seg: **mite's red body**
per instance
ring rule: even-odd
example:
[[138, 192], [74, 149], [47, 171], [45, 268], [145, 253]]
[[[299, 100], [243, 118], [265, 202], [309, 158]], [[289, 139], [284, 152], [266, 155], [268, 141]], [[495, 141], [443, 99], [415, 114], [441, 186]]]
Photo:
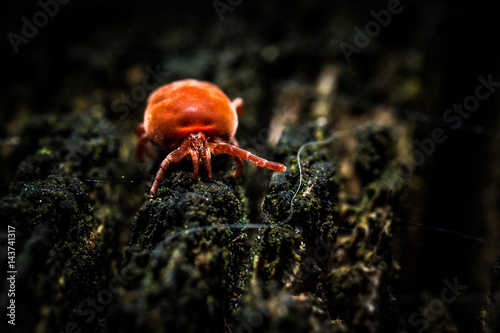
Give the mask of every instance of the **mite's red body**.
[[139, 125], [137, 133], [140, 137], [138, 142], [137, 153], [139, 161], [144, 161], [144, 151], [154, 160], [155, 155], [146, 142], [150, 141], [163, 150], [170, 152], [161, 164], [150, 192], [151, 197], [156, 195], [160, 183], [170, 164], [178, 162], [189, 154], [192, 158], [194, 171], [193, 178], [197, 177], [200, 163], [204, 163], [207, 169], [209, 177], [211, 177], [211, 154], [229, 154], [236, 160], [237, 168], [234, 177], [241, 175], [243, 164], [242, 159], [249, 160], [259, 166], [282, 172], [286, 170], [285, 166], [279, 163], [268, 161], [239, 148], [237, 142], [234, 137], [238, 124], [237, 110], [242, 107], [243, 101], [239, 98], [232, 101], [216, 86], [210, 83], [193, 80], [182, 80], [161, 87], [151, 94], [144, 118], [144, 123]]

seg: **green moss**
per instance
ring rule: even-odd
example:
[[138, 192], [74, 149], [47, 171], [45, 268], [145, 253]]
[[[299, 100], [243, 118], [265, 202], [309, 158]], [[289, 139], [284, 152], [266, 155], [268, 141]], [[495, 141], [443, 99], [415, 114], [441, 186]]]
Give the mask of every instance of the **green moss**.
[[[27, 297], [30, 293], [33, 304], [51, 304], [47, 307], [53, 315], [60, 313], [68, 318], [72, 318], [71, 310], [90, 295], [96, 292], [109, 274], [104, 267], [98, 226], [93, 216], [89, 200], [81, 182], [75, 178], [62, 178], [52, 175], [44, 179], [14, 184], [11, 193], [0, 201], [0, 216], [1, 220], [16, 228], [17, 247], [19, 258], [17, 264], [27, 270], [25, 275], [21, 273], [17, 278], [20, 288], [19, 297]], [[56, 301], [62, 308], [53, 305]]]
[[51, 149], [47, 147], [45, 147], [41, 148], [41, 149], [37, 151], [37, 154], [47, 155], [51, 155], [53, 153]]
[[[340, 164], [337, 155], [330, 155], [329, 147], [309, 145], [303, 149], [301, 155], [302, 185], [297, 193], [300, 178], [296, 155], [301, 143], [327, 136], [322, 127], [316, 129], [311, 124], [284, 131], [277, 150], [289, 167], [286, 172], [273, 175], [267, 196], [264, 201], [264, 220], [272, 225], [260, 231], [252, 249], [253, 257], [243, 306], [238, 313], [242, 316], [258, 302], [272, 302], [272, 295], [278, 290], [285, 291], [291, 295], [297, 295], [303, 290], [313, 291], [317, 295], [324, 295], [333, 306], [319, 306], [320, 310], [329, 312], [331, 318], [342, 318], [346, 323], [335, 327], [339, 330], [368, 328], [370, 322], [377, 322], [381, 331], [385, 329], [393, 330], [391, 313], [395, 313], [394, 299], [389, 288], [392, 277], [391, 228], [387, 218], [395, 213], [387, 208], [397, 204], [397, 198], [402, 190], [401, 184], [391, 185], [391, 174], [394, 179], [394, 144], [388, 128], [377, 125], [372, 125], [358, 133], [351, 166], [360, 182], [360, 191], [356, 196], [346, 190], [345, 179], [336, 166]], [[370, 314], [372, 310], [361, 300], [374, 294], [373, 306], [378, 309], [381, 304], [391, 304], [386, 308], [387, 313]], [[279, 314], [271, 311], [270, 316], [278, 321], [291, 319], [286, 312]], [[291, 214], [290, 203], [296, 192], [292, 208]], [[380, 209], [386, 211], [387, 215], [377, 213]], [[268, 327], [275, 327], [270, 322]]]
[[89, 237], [92, 231], [96, 226], [91, 213], [91, 208], [82, 184], [78, 179], [61, 178], [54, 176], [50, 176], [46, 179], [14, 184], [12, 193], [2, 199], [0, 206], [0, 211], [4, 219], [9, 219], [11, 224], [27, 232], [32, 232], [36, 226], [44, 226], [48, 228], [51, 239], [56, 243], [65, 242], [80, 242]]
[[355, 167], [357, 172], [360, 177], [363, 184], [367, 184], [381, 176], [381, 175], [388, 164], [395, 156], [395, 148], [393, 140], [390, 133], [389, 128], [378, 124], [373, 124], [358, 133], [358, 143], [356, 151], [356, 156]]
[[24, 143], [29, 147], [40, 147], [19, 166], [17, 173], [17, 177], [24, 180], [41, 179], [53, 174], [63, 176], [82, 176], [102, 178], [111, 175], [114, 170], [112, 160], [118, 158], [119, 143], [111, 123], [100, 114], [89, 112], [84, 115], [50, 116], [39, 117], [28, 123], [21, 136]]
[[[117, 301], [126, 306], [114, 312], [108, 326], [113, 332], [121, 322], [133, 319], [133, 323], [123, 329], [127, 331], [137, 331], [147, 327], [161, 327], [166, 325], [172, 329], [181, 329], [191, 331], [202, 321], [207, 327], [223, 329], [225, 320], [236, 302], [235, 295], [240, 292], [237, 281], [242, 265], [234, 259], [244, 257], [243, 246], [245, 234], [222, 226], [229, 224], [238, 224], [246, 221], [245, 208], [239, 199], [243, 197], [242, 189], [225, 171], [214, 168], [217, 172], [212, 179], [204, 178], [192, 179], [190, 172], [171, 170], [161, 184], [158, 194], [154, 199], [147, 198], [135, 217], [135, 222], [130, 241], [130, 255], [126, 257], [123, 268], [139, 278], [136, 290], [124, 291], [124, 296]], [[204, 230], [182, 233], [183, 230], [220, 225], [222, 228], [215, 230]], [[168, 237], [179, 231], [183, 236], [175, 238]], [[138, 266], [138, 261], [145, 262]]]

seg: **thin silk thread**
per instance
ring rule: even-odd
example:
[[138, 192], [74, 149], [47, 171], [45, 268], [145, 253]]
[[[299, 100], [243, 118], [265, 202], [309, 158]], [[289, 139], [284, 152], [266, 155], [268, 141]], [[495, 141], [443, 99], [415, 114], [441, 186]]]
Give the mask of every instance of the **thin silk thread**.
[[[299, 183], [295, 192], [290, 202], [290, 213], [288, 217], [277, 223], [280, 224], [285, 224], [289, 222], [293, 216], [294, 210], [294, 201], [302, 186], [303, 181], [303, 177], [301, 165], [300, 154], [305, 147], [315, 145], [324, 145], [330, 143], [337, 138], [343, 136], [347, 135], [365, 128], [368, 125], [366, 124], [347, 130], [340, 131], [332, 133], [328, 138], [320, 141], [311, 141], [303, 144], [299, 149], [297, 153], [297, 164], [299, 171]], [[157, 246], [153, 252], [154, 255], [159, 255], [163, 246], [176, 238], [200, 231], [209, 230], [214, 230], [230, 228], [231, 229], [254, 229], [269, 228], [275, 224], [234, 224], [229, 224], [193, 227], [176, 232], [168, 236], [159, 244]]]

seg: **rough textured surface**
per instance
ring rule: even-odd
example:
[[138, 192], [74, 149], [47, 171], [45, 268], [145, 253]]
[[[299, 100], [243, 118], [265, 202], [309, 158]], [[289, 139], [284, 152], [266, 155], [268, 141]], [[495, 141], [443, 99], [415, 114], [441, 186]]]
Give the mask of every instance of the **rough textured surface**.
[[[29, 132], [39, 139], [36, 144], [42, 146], [20, 164], [17, 183], [13, 183], [11, 193], [2, 199], [0, 210], [3, 218], [16, 228], [20, 253], [18, 265], [31, 270], [18, 275], [18, 287], [37, 295], [31, 309], [19, 310], [40, 313], [24, 325], [48, 330], [52, 327], [66, 327], [109, 332], [164, 331], [168, 329], [190, 332], [237, 331], [249, 326], [258, 331], [341, 331], [366, 327], [393, 330], [399, 325], [379, 315], [382, 307], [387, 318], [396, 315], [389, 286], [393, 268], [390, 249], [392, 204], [400, 187], [390, 189], [379, 179], [392, 165], [392, 139], [386, 126], [370, 124], [349, 139], [356, 140], [353, 158], [352, 170], [368, 162], [379, 166], [375, 174], [365, 172], [358, 182], [365, 184], [362, 192], [356, 199], [343, 191], [346, 179], [339, 170], [340, 158], [332, 158], [328, 147], [310, 145], [301, 151], [302, 182], [297, 163], [298, 142], [305, 142], [329, 135], [325, 126], [308, 125], [286, 129], [276, 149], [278, 158], [290, 166], [288, 172], [273, 175], [263, 204], [262, 229], [257, 232], [229, 227], [247, 222], [247, 200], [242, 188], [233, 178], [230, 159], [218, 158], [214, 160], [216, 173], [212, 179], [204, 177], [193, 179], [183, 163], [174, 167], [162, 183], [157, 198], [147, 199], [136, 213], [128, 247], [120, 264], [116, 257], [121, 245], [111, 229], [118, 226], [123, 215], [113, 211], [113, 206], [89, 199], [114, 197], [111, 186], [87, 187], [74, 176], [89, 175], [104, 177], [115, 162], [100, 151], [114, 149], [114, 134], [92, 134], [99, 116], [66, 118], [82, 126], [75, 134], [65, 130], [64, 121], [46, 134], [34, 126]], [[63, 140], [95, 143], [88, 151], [84, 163], [73, 158], [68, 146], [60, 146]], [[99, 220], [92, 206], [97, 210], [109, 209]], [[45, 127], [54, 120], [47, 118], [37, 124]], [[207, 226], [220, 228], [196, 230]], [[300, 182], [301, 187], [290, 205]], [[53, 279], [45, 280], [49, 271]], [[36, 247], [36, 257], [31, 255]]]
[[477, 333], [484, 333], [497, 332], [500, 327], [500, 316], [499, 318], [500, 310], [500, 258], [498, 258], [493, 264], [491, 271], [491, 278], [488, 293], [486, 297], [485, 303], [478, 317], [477, 328]]
[[[400, 325], [393, 318], [398, 315], [390, 289], [392, 265], [390, 221], [387, 217], [395, 213], [390, 208], [401, 188], [389, 189], [377, 184], [378, 177], [370, 176], [371, 188], [359, 198], [341, 208], [342, 198], [348, 194], [341, 191], [342, 177], [325, 153], [313, 146], [301, 153], [302, 185], [294, 200], [292, 213], [289, 204], [300, 182], [296, 154], [298, 149], [288, 144], [295, 129], [287, 129], [276, 149], [290, 167], [289, 171], [273, 175], [263, 206], [263, 228], [257, 233], [248, 256], [245, 234], [236, 229], [203, 230], [180, 235], [173, 240], [169, 236], [174, 232], [195, 227], [228, 225], [244, 222], [242, 195], [236, 188], [215, 180], [192, 180], [186, 172], [174, 173], [165, 181], [158, 197], [147, 201], [137, 213], [130, 247], [125, 258], [123, 273], [137, 278], [132, 285], [125, 288], [110, 311], [109, 331], [134, 331], [147, 329], [160, 332], [168, 328], [195, 332], [221, 330], [225, 327], [236, 332], [245, 329], [260, 331], [332, 332], [360, 328], [393, 331]], [[370, 153], [372, 163], [378, 163], [380, 171], [386, 171], [392, 156], [386, 155], [387, 145], [380, 144], [379, 136], [385, 138], [385, 143], [392, 144], [388, 129], [379, 125], [370, 125], [359, 134], [359, 146], [364, 148], [356, 149], [355, 166]], [[308, 124], [300, 141], [304, 142], [324, 131]]]
[[[7, 258], [7, 224], [16, 228], [16, 330], [30, 332], [294, 332], [471, 332], [478, 316], [478, 331], [496, 331], [498, 269], [494, 268], [485, 304], [490, 265], [498, 255], [499, 227], [498, 94], [496, 90], [455, 128], [443, 118], [444, 112], [475, 92], [479, 75], [499, 82], [497, 39], [498, 23], [493, 5], [400, 1], [403, 11], [392, 16], [390, 24], [347, 59], [340, 45], [354, 42], [356, 31], [374, 19], [372, 13], [387, 9], [388, 1], [329, 2], [319, 1], [259, 2], [244, 1], [172, 2], [113, 1], [59, 2], [58, 12], [14, 53], [8, 37], [2, 45], [4, 86], [0, 91], [0, 258]], [[234, 162], [224, 157], [213, 158], [213, 180], [202, 170], [200, 179], [192, 180], [190, 161], [170, 167], [156, 199], [147, 195], [160, 161], [135, 162], [135, 128], [141, 121], [149, 93], [157, 86], [186, 77], [216, 83], [232, 99], [240, 96], [246, 103], [236, 136], [240, 146], [265, 158], [287, 164], [288, 171], [278, 175], [246, 163], [242, 179], [233, 181]], [[24, 21], [43, 9], [37, 1], [30, 3], [9, 2], [0, 22], [9, 31], [22, 34]], [[439, 307], [445, 279], [467, 287], [451, 302]], [[431, 144], [432, 132], [440, 127], [447, 136], [446, 142]], [[8, 281], [1, 284], [0, 305], [6, 308]], [[213, 4], [230, 4], [232, 8], [221, 13]], [[346, 130], [350, 132], [331, 141], [330, 134]], [[12, 327], [2, 320], [0, 331], [10, 332]], [[238, 228], [251, 222], [252, 229]], [[297, 152], [303, 146], [298, 166]]]
[[17, 172], [16, 181], [12, 183], [10, 193], [0, 201], [0, 215], [3, 224], [13, 226], [16, 230], [17, 276], [17, 298], [32, 300], [22, 304], [28, 308], [17, 309], [21, 313], [32, 313], [29, 320], [23, 321], [18, 325], [29, 332], [36, 328], [49, 331], [53, 327], [63, 327], [68, 324], [95, 330], [98, 322], [95, 318], [96, 312], [85, 314], [85, 319], [92, 317], [89, 325], [73, 310], [86, 311], [91, 301], [104, 284], [113, 277], [113, 271], [116, 267], [116, 260], [120, 255], [120, 245], [116, 235], [116, 218], [122, 214], [109, 212], [117, 206], [95, 202], [110, 196], [110, 186], [86, 188], [79, 178], [85, 175], [104, 178], [115, 165], [113, 158], [116, 153], [117, 145], [116, 136], [98, 129], [104, 119], [96, 115], [57, 118], [53, 116], [37, 119], [28, 124], [22, 137], [23, 141], [38, 149], [20, 164]]
[[[296, 154], [291, 154], [286, 160], [291, 167], [288, 172], [274, 175], [264, 203], [264, 220], [268, 219], [272, 226], [260, 232], [253, 247], [251, 262], [251, 275], [241, 314], [251, 311], [258, 305], [267, 309], [267, 317], [259, 331], [278, 331], [288, 329], [313, 332], [372, 331], [396, 331], [401, 325], [395, 299], [391, 293], [391, 280], [394, 276], [391, 247], [391, 217], [395, 213], [392, 208], [402, 191], [402, 187], [388, 188], [378, 177], [360, 181], [370, 183], [357, 198], [351, 197], [345, 190], [345, 180], [338, 166], [341, 162], [337, 159], [330, 160], [318, 146], [312, 145], [301, 152], [302, 185], [293, 202], [293, 213], [290, 217], [290, 202], [300, 182]], [[370, 125], [358, 134], [354, 166], [368, 159], [380, 165], [380, 169], [391, 175], [398, 174], [389, 170], [391, 159], [385, 152], [391, 149], [392, 142], [388, 129], [382, 126]], [[295, 322], [293, 313], [307, 307], [307, 321]], [[286, 131], [276, 150], [284, 149], [282, 143], [288, 143], [292, 134], [300, 131], [295, 130]], [[382, 146], [377, 138], [380, 133], [385, 133], [386, 144]], [[321, 136], [321, 132], [309, 127], [311, 137]], [[273, 307], [277, 301], [283, 309], [274, 311]]]
[[241, 188], [234, 185], [234, 181], [224, 181], [209, 179], [193, 180], [189, 174], [181, 171], [170, 175], [163, 183], [158, 196], [145, 202], [136, 215], [134, 229], [131, 236], [130, 245], [125, 256], [122, 272], [134, 277], [134, 283], [123, 290], [110, 311], [110, 319], [107, 325], [107, 332], [134, 332], [145, 330], [158, 332], [169, 331], [203, 332], [222, 331], [234, 305], [238, 289], [236, 284], [242, 268], [236, 261], [244, 257], [240, 232], [225, 228], [187, 233], [176, 238], [170, 239], [172, 234], [181, 230], [207, 226], [218, 226], [243, 223], [245, 215], [241, 197]]

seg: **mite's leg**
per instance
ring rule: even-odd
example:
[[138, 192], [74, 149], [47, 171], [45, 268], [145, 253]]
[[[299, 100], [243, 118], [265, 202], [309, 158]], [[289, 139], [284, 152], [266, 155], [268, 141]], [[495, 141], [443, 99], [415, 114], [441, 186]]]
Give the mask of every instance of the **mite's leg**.
[[152, 160], [156, 160], [157, 156], [156, 155], [148, 144], [149, 139], [145, 131], [144, 124], [141, 123], [138, 127], [136, 131], [137, 136], [139, 136], [139, 138], [137, 146], [137, 158], [140, 163], [144, 163], [144, 151]]
[[203, 151], [205, 156], [204, 155], [205, 167], [206, 167], [209, 178], [213, 177], [212, 176], [211, 159], [211, 153], [209, 149], [206, 149]]
[[243, 113], [244, 111], [244, 104], [242, 99], [240, 98], [235, 98], [231, 103], [233, 107], [234, 107], [237, 112], [237, 113], [240, 117]]
[[236, 169], [233, 175], [234, 178], [239, 178], [241, 175], [243, 171], [244, 164], [242, 159], [241, 158], [236, 156], [232, 156], [232, 157], [236, 163]]
[[209, 143], [209, 149], [215, 154], [221, 153], [248, 160], [253, 163], [260, 167], [265, 167], [272, 170], [282, 172], [286, 171], [286, 166], [280, 163], [268, 161], [262, 158], [252, 154], [245, 150], [241, 149], [229, 144], [221, 143]]
[[[238, 148], [239, 148], [239, 144], [235, 138], [233, 138], [233, 140], [232, 138], [230, 142], [229, 140], [229, 144], [234, 146]], [[216, 141], [215, 143], [217, 144], [221, 144], [225, 142]]]
[[145, 162], [144, 161], [144, 149], [146, 144], [149, 139], [145, 131], [144, 125], [141, 123], [138, 127], [136, 131], [136, 133], [139, 138], [137, 146], [137, 152], [136, 150], [137, 156], [137, 160], [141, 163]]
[[[244, 164], [242, 159], [241, 158], [236, 156], [232, 156], [232, 157], [236, 163], [236, 169], [233, 176], [235, 178], [239, 178], [241, 175], [243, 171]], [[239, 146], [239, 144], [235, 138], [234, 138], [228, 143], [238, 148]]]
[[198, 176], [199, 172], [199, 168], [200, 160], [199, 151], [195, 149], [191, 149], [190, 152], [191, 157], [193, 166], [193, 171], [192, 178], [194, 179]]
[[188, 145], [184, 142], [181, 146], [169, 154], [167, 156], [162, 162], [159, 168], [152, 186], [150, 192], [150, 197], [155, 197], [159, 187], [160, 182], [163, 180], [165, 171], [168, 169], [171, 163], [177, 163], [188, 154], [189, 150]]

